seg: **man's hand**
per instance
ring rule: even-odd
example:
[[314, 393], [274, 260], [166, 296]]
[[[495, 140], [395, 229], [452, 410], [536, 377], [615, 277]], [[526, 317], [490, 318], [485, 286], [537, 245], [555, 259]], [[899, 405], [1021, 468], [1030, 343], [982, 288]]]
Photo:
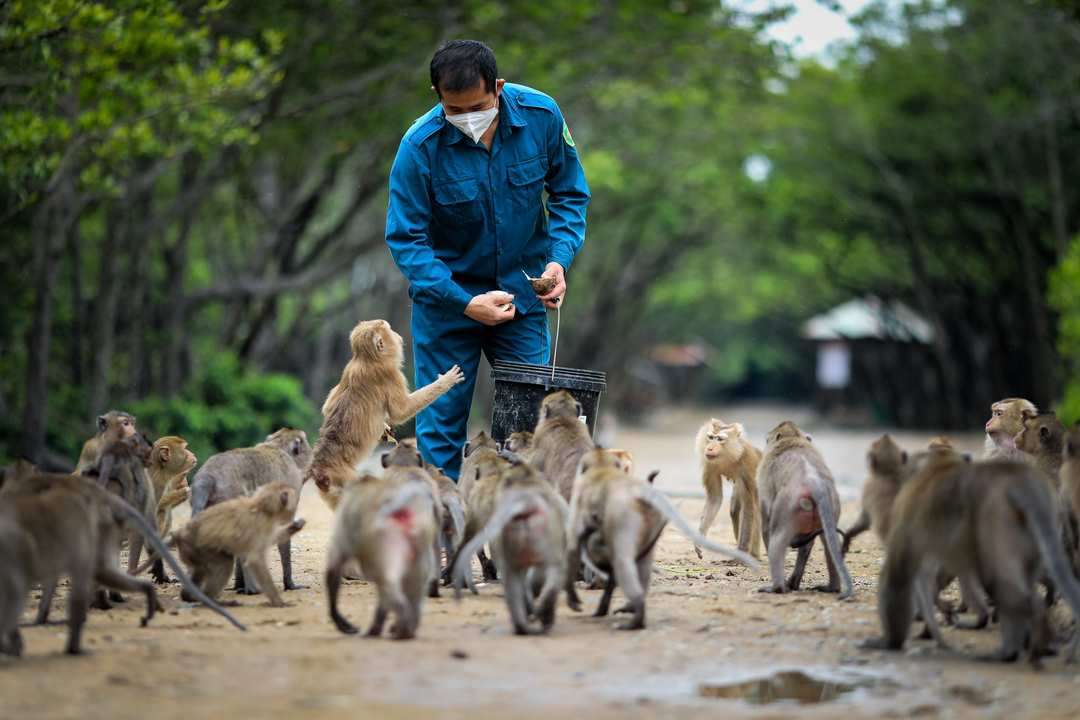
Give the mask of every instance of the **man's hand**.
[[553, 289], [548, 293], [540, 297], [546, 307], [553, 309], [557, 308], [560, 304], [566, 290], [564, 270], [560, 264], [549, 261], [541, 277], [552, 277], [556, 279], [556, 283]]
[[464, 312], [467, 317], [487, 326], [494, 326], [509, 321], [515, 317], [516, 309], [512, 303], [514, 296], [503, 291], [497, 290], [474, 296], [466, 308]]

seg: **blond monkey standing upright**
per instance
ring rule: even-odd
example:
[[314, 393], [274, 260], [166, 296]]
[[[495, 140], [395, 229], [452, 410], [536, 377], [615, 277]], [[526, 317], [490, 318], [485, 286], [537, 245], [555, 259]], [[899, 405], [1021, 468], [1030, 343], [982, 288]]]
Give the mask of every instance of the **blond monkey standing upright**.
[[[696, 437], [695, 446], [702, 465], [702, 480], [706, 493], [706, 502], [699, 530], [701, 535], [706, 536], [721, 506], [723, 497], [723, 479], [727, 478], [735, 486], [730, 506], [730, 516], [739, 550], [751, 553], [756, 559], [761, 557], [761, 511], [756, 476], [762, 453], [749, 442], [740, 423], [729, 424], [713, 417], [701, 427]], [[695, 547], [698, 557], [702, 557], [700, 548]]]
[[356, 467], [373, 451], [388, 422], [393, 426], [407, 421], [465, 378], [457, 364], [430, 384], [410, 393], [402, 368], [404, 361], [402, 337], [383, 319], [358, 322], [350, 334], [352, 357], [344, 368], [340, 381], [330, 392], [322, 408], [323, 420], [308, 477], [313, 479], [323, 498], [332, 508], [336, 508], [345, 484], [357, 475]]

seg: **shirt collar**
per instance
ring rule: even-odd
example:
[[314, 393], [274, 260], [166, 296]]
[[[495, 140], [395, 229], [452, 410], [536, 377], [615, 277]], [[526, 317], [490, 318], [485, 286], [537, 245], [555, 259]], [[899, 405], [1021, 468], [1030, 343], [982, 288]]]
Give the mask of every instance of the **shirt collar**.
[[[507, 125], [512, 129], [527, 126], [527, 122], [515, 99], [509, 94], [505, 87], [499, 97], [499, 120], [500, 126]], [[437, 115], [443, 122], [442, 141], [444, 145], [453, 145], [465, 139], [465, 134], [455, 127], [445, 119], [445, 111], [440, 102], [436, 107]]]

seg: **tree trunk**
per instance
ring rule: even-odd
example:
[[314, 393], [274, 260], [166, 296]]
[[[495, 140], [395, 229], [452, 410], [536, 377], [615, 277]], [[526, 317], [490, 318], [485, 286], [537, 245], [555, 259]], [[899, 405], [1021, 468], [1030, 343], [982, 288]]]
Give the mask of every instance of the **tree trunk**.
[[92, 357], [90, 381], [88, 396], [88, 413], [92, 418], [110, 409], [105, 406], [109, 399], [109, 380], [113, 357], [119, 286], [116, 279], [118, 236], [123, 237], [125, 224], [122, 218], [122, 208], [113, 205], [107, 212], [105, 233], [100, 252], [101, 262], [95, 307], [91, 349]]

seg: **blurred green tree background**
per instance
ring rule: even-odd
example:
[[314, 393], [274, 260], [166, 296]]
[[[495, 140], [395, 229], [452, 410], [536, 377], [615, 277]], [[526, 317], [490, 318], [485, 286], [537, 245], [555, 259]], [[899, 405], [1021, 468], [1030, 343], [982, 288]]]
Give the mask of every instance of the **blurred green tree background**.
[[586, 247], [572, 270], [560, 357], [568, 364], [607, 370], [614, 405], [631, 413], [642, 401], [634, 389], [635, 362], [656, 344], [698, 342], [711, 349], [704, 393], [715, 397], [736, 390], [806, 399], [814, 361], [797, 332], [807, 318], [847, 299], [871, 294], [908, 303], [935, 328], [927, 379], [936, 400], [920, 412], [926, 425], [978, 428], [994, 398], [1021, 394], [1080, 420], [1080, 189], [1080, 19], [1072, 2], [1000, 0], [873, 2], [854, 19], [859, 36], [825, 60], [800, 57], [765, 31], [789, 10], [754, 14], [720, 0], [523, 2], [384, 0], [110, 0], [10, 0], [0, 3], [0, 149], [1, 282], [8, 292], [0, 308], [0, 461], [23, 454], [55, 466], [72, 463], [97, 414], [114, 406], [132, 410], [152, 432], [185, 434], [200, 454], [257, 441], [281, 424], [318, 430], [318, 406], [347, 358], [347, 332], [358, 319], [384, 317], [407, 336], [409, 312], [405, 286], [382, 242], [388, 167], [404, 129], [434, 103], [426, 66], [438, 43], [458, 36], [485, 40], [497, 53], [501, 76], [553, 94], [570, 122], [593, 192]]

